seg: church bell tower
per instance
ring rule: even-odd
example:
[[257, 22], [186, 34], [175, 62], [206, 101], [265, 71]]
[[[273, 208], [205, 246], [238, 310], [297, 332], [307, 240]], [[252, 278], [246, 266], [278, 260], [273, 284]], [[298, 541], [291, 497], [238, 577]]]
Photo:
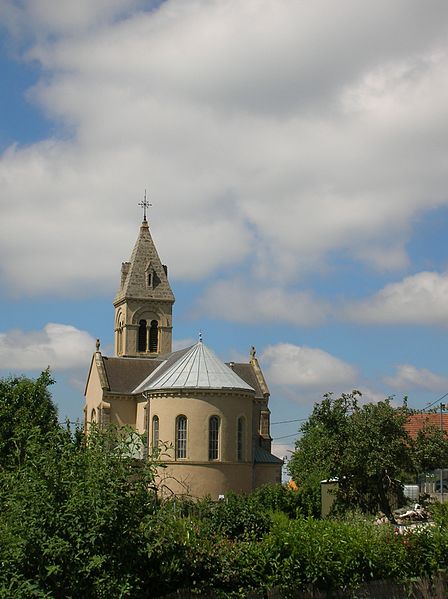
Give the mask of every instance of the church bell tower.
[[115, 310], [115, 355], [121, 357], [155, 357], [172, 351], [172, 307], [175, 300], [174, 295], [169, 285], [166, 266], [162, 264], [151, 236], [146, 216], [146, 211], [150, 204], [147, 200], [145, 191], [145, 198], [140, 204], [143, 208], [144, 214], [138, 237], [129, 262], [122, 263], [120, 286], [113, 303]]

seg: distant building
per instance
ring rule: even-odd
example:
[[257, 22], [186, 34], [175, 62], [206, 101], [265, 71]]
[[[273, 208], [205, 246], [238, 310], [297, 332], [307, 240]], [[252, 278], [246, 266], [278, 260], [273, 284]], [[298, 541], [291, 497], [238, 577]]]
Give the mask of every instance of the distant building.
[[172, 309], [175, 299], [168, 280], [167, 268], [161, 262], [151, 236], [145, 214], [130, 261], [122, 264], [120, 287], [114, 300], [115, 314], [115, 357], [103, 356], [98, 342], [92, 359], [85, 390], [85, 425], [88, 430], [90, 423], [128, 425], [145, 434], [151, 447], [165, 442], [171, 447], [165, 461], [168, 467], [159, 471], [160, 484], [166, 493], [185, 494], [195, 497], [209, 495], [214, 498], [229, 491], [248, 492], [263, 484], [280, 482], [282, 461], [271, 453], [269, 391], [253, 347], [248, 363], [224, 363], [200, 340], [191, 347], [172, 352]]

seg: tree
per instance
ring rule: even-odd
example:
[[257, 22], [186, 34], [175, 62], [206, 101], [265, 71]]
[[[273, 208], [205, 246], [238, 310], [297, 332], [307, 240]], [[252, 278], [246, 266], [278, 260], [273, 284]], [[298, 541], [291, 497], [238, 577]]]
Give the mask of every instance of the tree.
[[404, 407], [394, 408], [389, 399], [373, 404], [359, 405], [360, 392], [356, 390], [349, 394], [343, 394], [338, 398], [333, 398], [331, 394], [327, 394], [322, 402], [315, 405], [311, 417], [301, 428], [302, 435], [297, 441], [295, 451], [289, 465], [291, 474], [300, 487], [312, 488], [316, 494], [320, 479], [334, 478], [338, 480], [337, 500], [339, 505], [358, 507], [367, 512], [374, 512], [379, 508], [392, 520], [392, 504], [400, 491], [401, 483], [397, 480], [400, 473], [412, 469], [412, 442], [404, 427], [409, 411]]
[[0, 469], [15, 466], [23, 460], [29, 443], [37, 437], [42, 438], [50, 431], [55, 430], [58, 426], [57, 409], [47, 388], [54, 383], [48, 368], [35, 380], [23, 376], [0, 379]]
[[416, 437], [413, 441], [413, 448], [414, 470], [417, 474], [437, 469], [441, 467], [445, 467], [448, 463], [448, 439], [447, 432], [433, 425], [428, 425], [419, 430]]

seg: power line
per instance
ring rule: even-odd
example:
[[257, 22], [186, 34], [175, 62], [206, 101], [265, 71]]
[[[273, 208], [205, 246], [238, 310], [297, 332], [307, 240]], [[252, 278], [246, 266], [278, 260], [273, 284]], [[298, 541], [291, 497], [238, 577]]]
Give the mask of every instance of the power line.
[[424, 409], [426, 410], [427, 409], [431, 407], [442, 400], [443, 399], [448, 396], [448, 392], [446, 393], [437, 399], [433, 402], [429, 404], [426, 405]]
[[275, 422], [271, 423], [271, 426], [276, 425], [288, 423], [304, 421], [308, 420], [308, 418], [302, 418], [300, 419], [287, 420], [283, 421]]
[[276, 441], [282, 439], [293, 437], [295, 437], [299, 434], [298, 433], [294, 433], [294, 434], [287, 435], [274, 438], [271, 440]]

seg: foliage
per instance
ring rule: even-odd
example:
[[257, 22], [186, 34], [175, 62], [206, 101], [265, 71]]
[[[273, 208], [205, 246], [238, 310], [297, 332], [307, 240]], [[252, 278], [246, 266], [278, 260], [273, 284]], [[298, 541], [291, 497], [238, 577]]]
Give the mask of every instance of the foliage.
[[113, 429], [106, 432], [92, 431], [85, 443], [79, 431], [72, 432], [60, 428], [48, 432], [43, 439], [30, 438], [24, 460], [15, 470], [5, 471], [0, 480], [0, 507], [2, 514], [0, 525], [0, 560], [2, 564], [0, 575], [0, 588], [7, 589], [10, 597], [57, 596], [63, 588], [65, 596], [102, 597], [127, 596], [131, 588], [138, 588], [144, 574], [134, 562], [134, 554], [144, 542], [139, 530], [141, 522], [155, 510], [154, 494], [148, 490], [154, 476], [154, 464], [134, 461], [125, 443], [130, 434]]
[[448, 437], [446, 432], [437, 427], [429, 425], [418, 431], [416, 439], [413, 442], [413, 451], [414, 469], [416, 473], [427, 472], [448, 464]]
[[[290, 490], [280, 485], [262, 487], [247, 497], [229, 494], [223, 502], [158, 499], [154, 483], [160, 455], [152, 455], [147, 461], [133, 459], [141, 441], [132, 430], [112, 428], [104, 430], [91, 429], [87, 438], [79, 429], [72, 430], [56, 425], [56, 413], [47, 389], [52, 380], [45, 374], [34, 382], [27, 379], [9, 379], [0, 383], [2, 415], [23, 408], [23, 423], [15, 419], [9, 429], [2, 423], [2, 467], [0, 471], [0, 597], [29, 598], [71, 597], [139, 599], [162, 596], [186, 587], [197, 593], [212, 591], [219, 597], [242, 598], [252, 591], [266, 594], [272, 587], [280, 587], [288, 598], [295, 590], [309, 587], [327, 589], [353, 588], [360, 583], [375, 578], [407, 580], [415, 576], [426, 576], [448, 566], [448, 506], [441, 506], [436, 516], [437, 526], [397, 536], [391, 526], [375, 527], [359, 517], [342, 521], [305, 518], [308, 512], [307, 493]], [[347, 414], [358, 414], [353, 398], [347, 397], [333, 409], [331, 402], [324, 405], [309, 433], [317, 439], [321, 420], [329, 424], [332, 434], [325, 438], [326, 447], [344, 458], [343, 447], [350, 447], [352, 431], [364, 432], [373, 415], [359, 408], [360, 422], [346, 418]], [[387, 406], [376, 416], [378, 429], [391, 418], [392, 433], [396, 421], [390, 417]], [[322, 452], [319, 456], [321, 473], [328, 464]], [[345, 446], [336, 447], [339, 426]], [[33, 399], [46, 405], [35, 405], [36, 416], [33, 420]]]
[[46, 433], [57, 428], [57, 410], [52, 400], [48, 387], [54, 382], [48, 369], [35, 380], [24, 377], [11, 377], [0, 380], [0, 469], [15, 467], [23, 461], [29, 443], [34, 443], [38, 437], [43, 440]]
[[392, 519], [392, 505], [399, 495], [401, 485], [397, 479], [400, 473], [412, 467], [411, 440], [404, 427], [408, 414], [407, 408], [394, 408], [388, 399], [374, 404], [359, 405], [360, 391], [354, 391], [350, 394], [343, 394], [338, 398], [333, 398], [331, 394], [327, 394], [322, 402], [315, 405], [311, 416], [301, 429], [302, 435], [296, 443], [296, 450], [289, 464], [291, 474], [300, 487], [317, 490], [321, 479], [337, 478], [339, 487], [337, 495], [338, 503], [346, 508], [350, 506], [358, 506], [365, 511], [374, 512], [380, 508], [388, 517]]

